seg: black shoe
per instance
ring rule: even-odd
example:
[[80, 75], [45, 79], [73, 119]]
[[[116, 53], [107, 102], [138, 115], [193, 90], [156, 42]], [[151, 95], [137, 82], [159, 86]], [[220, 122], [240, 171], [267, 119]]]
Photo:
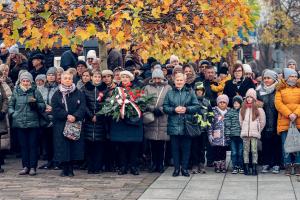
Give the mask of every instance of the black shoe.
[[69, 172], [68, 176], [70, 177], [74, 177], [74, 171], [72, 170], [74, 170], [72, 165], [69, 166], [69, 171], [67, 172]]
[[133, 167], [130, 171], [131, 174], [134, 175], [139, 175], [139, 173], [138, 169], [134, 168]]
[[164, 170], [164, 166], [159, 166], [157, 170], [157, 172], [162, 173], [164, 173], [165, 169]]
[[152, 165], [149, 169], [149, 173], [152, 173], [156, 171], [156, 165]]
[[69, 175], [69, 171], [67, 166], [63, 166], [62, 169], [61, 173], [60, 174], [61, 177], [65, 177]]
[[180, 170], [179, 169], [175, 169], [172, 175], [174, 177], [175, 177], [179, 176], [180, 172]]
[[249, 164], [244, 164], [244, 175], [249, 175]]
[[127, 174], [127, 169], [123, 167], [121, 168], [120, 169], [118, 173], [118, 175], [123, 175]]
[[183, 169], [181, 169], [181, 172], [182, 176], [189, 177], [190, 175], [188, 171], [189, 170]]
[[258, 172], [257, 174], [257, 164], [253, 164], [252, 173], [253, 176], [257, 176]]

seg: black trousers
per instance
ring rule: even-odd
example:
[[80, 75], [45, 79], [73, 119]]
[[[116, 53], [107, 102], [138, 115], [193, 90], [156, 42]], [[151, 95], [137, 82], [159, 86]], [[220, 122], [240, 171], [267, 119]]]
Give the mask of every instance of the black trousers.
[[213, 153], [214, 157], [214, 161], [219, 161], [226, 160], [226, 153], [227, 147], [221, 146], [212, 146]]
[[38, 129], [36, 128], [18, 128], [17, 130], [18, 134], [19, 142], [21, 149], [22, 159], [22, 163], [23, 167], [32, 168], [37, 168], [38, 158], [38, 147], [39, 149], [38, 142]]
[[157, 168], [163, 167], [164, 165], [164, 161], [166, 149], [166, 142], [164, 141], [160, 141], [150, 140], [150, 144], [151, 158], [152, 165], [156, 167]]
[[178, 136], [172, 136], [174, 135], [170, 136], [171, 140], [172, 153], [174, 162], [174, 165], [175, 169], [180, 169], [180, 164], [182, 168], [182, 169], [187, 170], [188, 168], [189, 161], [190, 157], [191, 145], [191, 138], [187, 136], [182, 135]]
[[200, 163], [204, 164], [205, 162], [205, 146], [206, 140], [205, 142], [207, 135], [205, 134], [201, 134], [201, 136], [196, 137], [192, 138], [191, 156], [190, 162], [192, 166], [199, 165]]
[[109, 140], [106, 140], [105, 143], [105, 154], [103, 156], [105, 168], [106, 171], [114, 171], [119, 165], [118, 160], [119, 162], [118, 155], [119, 155], [118, 150], [119, 147], [118, 147], [117, 143], [113, 142]]
[[[261, 138], [262, 144], [262, 161], [263, 165], [268, 165], [271, 167], [276, 166], [274, 165], [281, 166], [282, 156], [281, 137], [275, 133], [271, 133], [273, 134], [269, 134], [269, 137], [263, 137]], [[263, 132], [262, 135], [264, 134]]]
[[120, 163], [120, 167], [123, 168], [128, 169], [129, 167], [132, 168], [138, 168], [138, 163], [140, 146], [140, 142], [119, 142], [118, 144], [119, 148], [119, 152], [120, 158], [119, 157]]
[[53, 144], [53, 128], [51, 127], [47, 128], [44, 128], [40, 129], [40, 132], [41, 146], [43, 154], [41, 155], [45, 156], [46, 160], [49, 162], [53, 160], [54, 153]]
[[91, 141], [87, 140], [85, 141], [86, 149], [86, 155], [87, 165], [88, 171], [94, 172], [102, 170], [103, 164], [103, 158], [105, 146], [105, 142], [103, 141]]

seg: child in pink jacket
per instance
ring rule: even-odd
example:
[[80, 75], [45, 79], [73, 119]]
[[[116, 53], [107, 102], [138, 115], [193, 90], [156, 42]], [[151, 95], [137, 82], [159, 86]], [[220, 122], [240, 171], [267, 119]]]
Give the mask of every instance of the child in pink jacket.
[[241, 137], [243, 140], [243, 154], [244, 158], [245, 170], [244, 175], [250, 175], [249, 168], [249, 154], [251, 148], [252, 158], [252, 175], [257, 175], [257, 164], [258, 158], [257, 143], [261, 136], [261, 132], [265, 126], [266, 120], [265, 113], [263, 109], [258, 107], [257, 102], [257, 95], [255, 90], [251, 88], [247, 91], [246, 96], [241, 109], [240, 108], [240, 113], [239, 117], [241, 128]]

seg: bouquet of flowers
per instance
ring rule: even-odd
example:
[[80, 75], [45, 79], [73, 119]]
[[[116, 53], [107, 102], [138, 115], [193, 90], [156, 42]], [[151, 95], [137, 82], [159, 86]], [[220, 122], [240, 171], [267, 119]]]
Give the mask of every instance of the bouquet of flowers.
[[113, 91], [113, 93], [111, 97], [106, 99], [102, 104], [102, 109], [97, 113], [103, 115], [112, 117], [113, 120], [119, 121], [120, 119], [136, 117], [140, 118], [142, 117], [142, 113], [146, 110], [147, 104], [148, 104], [152, 101], [154, 97], [152, 96], [146, 96], [144, 95], [144, 91], [139, 89], [134, 89], [118, 87]]

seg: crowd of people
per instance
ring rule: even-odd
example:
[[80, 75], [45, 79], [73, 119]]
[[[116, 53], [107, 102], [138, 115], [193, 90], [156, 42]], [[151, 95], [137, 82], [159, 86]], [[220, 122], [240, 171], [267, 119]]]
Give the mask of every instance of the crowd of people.
[[[3, 42], [0, 46], [0, 117], [1, 152], [0, 157], [0, 172], [5, 172], [1, 167], [4, 163], [4, 157], [7, 152], [21, 153], [22, 169], [18, 174], [35, 176], [38, 169], [50, 170], [52, 169], [61, 170], [60, 176], [74, 176], [74, 169], [86, 169], [88, 174], [98, 174], [104, 171], [113, 171], [121, 175], [128, 174], [139, 175], [140, 168], [153, 172], [163, 173], [166, 166], [174, 166], [173, 176], [206, 173], [206, 167], [214, 167], [215, 173], [227, 173], [226, 152], [231, 151], [232, 174], [258, 175], [257, 164], [263, 165], [261, 173], [271, 172], [277, 174], [284, 168], [286, 175], [294, 174], [300, 177], [300, 152], [286, 153], [284, 145], [291, 122], [300, 128], [300, 84], [296, 61], [291, 60], [281, 69], [265, 69], [260, 75], [256, 75], [249, 64], [238, 62], [231, 67], [225, 62], [217, 68], [208, 60], [186, 63], [182, 63], [178, 57], [173, 54], [165, 65], [151, 57], [144, 63], [140, 57], [137, 49], [131, 47], [124, 58], [118, 49], [108, 48], [108, 69], [101, 70], [100, 65], [101, 61], [94, 50], [87, 52], [86, 61], [77, 59], [83, 52], [83, 46], [79, 45], [75, 50], [68, 50], [62, 54], [60, 67], [53, 67], [54, 55], [51, 49], [33, 51], [26, 56], [20, 53], [17, 45], [6, 47]], [[103, 102], [111, 98], [115, 90], [128, 91], [137, 88], [143, 90], [143, 95], [155, 97], [153, 101], [147, 105], [146, 111], [138, 118], [123, 118], [116, 120], [99, 112], [103, 107]], [[197, 118], [197, 125], [201, 131], [197, 136], [192, 137], [188, 134], [186, 120]], [[65, 135], [67, 125], [76, 133], [76, 125], [81, 127], [80, 137], [74, 141]], [[145, 122], [146, 113], [155, 116], [151, 122]], [[39, 159], [47, 160], [46, 164], [38, 166]]]

